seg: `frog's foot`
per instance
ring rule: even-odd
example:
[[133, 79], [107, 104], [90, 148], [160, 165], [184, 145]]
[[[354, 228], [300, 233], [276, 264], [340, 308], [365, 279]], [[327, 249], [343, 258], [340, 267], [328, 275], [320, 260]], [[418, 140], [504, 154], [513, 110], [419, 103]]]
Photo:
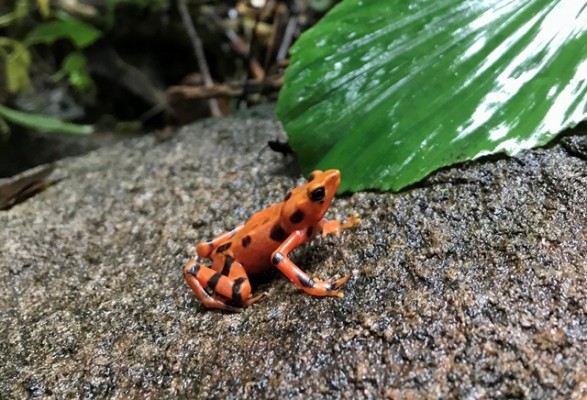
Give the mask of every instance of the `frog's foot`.
[[329, 296], [342, 298], [344, 294], [336, 289], [340, 288], [344, 283], [346, 283], [353, 274], [349, 274], [335, 281], [334, 280], [322, 281], [309, 279], [314, 283], [314, 287], [303, 288], [305, 292], [316, 296]]
[[321, 235], [323, 237], [329, 234], [339, 235], [342, 230], [347, 229], [353, 226], [358, 224], [361, 220], [357, 214], [350, 216], [345, 220], [341, 221], [335, 220], [328, 220], [324, 217], [320, 223]]
[[247, 307], [251, 305], [269, 294], [268, 292], [263, 292], [255, 296], [250, 295], [247, 299], [243, 301], [243, 307]]
[[[250, 284], [247, 277], [241, 277], [236, 279], [232, 279], [204, 265], [198, 263], [192, 260], [185, 265], [184, 270], [184, 278], [193, 291], [207, 308], [211, 308], [240, 313], [241, 309], [226, 303], [231, 302], [238, 304], [243, 304], [248, 298], [250, 294]], [[220, 295], [218, 296], [208, 294], [204, 288], [206, 286], [214, 293]]]
[[356, 225], [360, 223], [361, 219], [359, 215], [358, 214], [354, 214], [352, 215], [347, 217], [347, 219], [342, 221], [341, 224], [341, 229], [347, 229]]

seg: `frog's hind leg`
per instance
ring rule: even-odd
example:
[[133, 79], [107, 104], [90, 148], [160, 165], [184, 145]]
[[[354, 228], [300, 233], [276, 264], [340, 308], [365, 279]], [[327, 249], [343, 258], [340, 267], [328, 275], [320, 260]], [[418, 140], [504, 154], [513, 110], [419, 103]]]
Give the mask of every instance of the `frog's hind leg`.
[[233, 258], [233, 254], [229, 251], [226, 253], [220, 254], [215, 260], [213, 267], [213, 269], [228, 277], [233, 282], [231, 296], [225, 296], [230, 298], [235, 303], [246, 307], [259, 300], [268, 293], [264, 292], [255, 296], [252, 296], [251, 291], [252, 291], [249, 279], [245, 269], [240, 263]]
[[211, 308], [234, 312], [240, 312], [242, 309], [227, 304], [227, 300], [219, 297], [208, 294], [204, 288], [206, 286], [210, 287], [214, 292], [215, 290], [214, 286], [219, 280], [217, 276], [219, 274], [207, 266], [200, 264], [192, 260], [186, 264], [183, 271], [185, 280], [197, 296], [207, 308]]
[[[265, 293], [252, 297], [250, 282], [243, 266], [233, 259], [231, 255], [219, 253], [215, 254], [212, 268], [198, 263], [194, 261], [190, 261], [184, 268], [184, 276], [187, 282], [197, 296], [207, 308], [214, 308], [229, 311], [241, 311], [241, 309], [227, 303], [233, 303], [239, 306], [245, 307], [253, 303], [263, 297]], [[208, 287], [212, 292], [218, 296], [211, 295], [203, 288]]]

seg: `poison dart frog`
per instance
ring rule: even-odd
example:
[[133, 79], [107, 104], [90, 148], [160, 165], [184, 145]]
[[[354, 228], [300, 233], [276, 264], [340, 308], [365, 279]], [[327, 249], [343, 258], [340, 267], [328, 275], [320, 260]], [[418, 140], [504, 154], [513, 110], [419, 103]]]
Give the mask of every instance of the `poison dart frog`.
[[[338, 170], [331, 169], [326, 171], [314, 171], [306, 183], [288, 192], [283, 201], [254, 214], [247, 222], [210, 240], [197, 244], [196, 250], [199, 257], [211, 259], [212, 267], [204, 265], [192, 260], [186, 264], [183, 270], [185, 279], [190, 287], [206, 307], [237, 312], [261, 299], [266, 293], [252, 295], [248, 274], [260, 272], [274, 266], [306, 293], [316, 296], [333, 296], [342, 297], [343, 293], [336, 290], [351, 278], [349, 274], [337, 280], [322, 281], [311, 278], [294, 264], [288, 257], [292, 250], [311, 239], [319, 232], [324, 236], [332, 233], [337, 234], [361, 221], [357, 216], [350, 217], [347, 221], [327, 220], [324, 216], [330, 205], [340, 182], [340, 174]], [[205, 291], [206, 286], [212, 294]]]

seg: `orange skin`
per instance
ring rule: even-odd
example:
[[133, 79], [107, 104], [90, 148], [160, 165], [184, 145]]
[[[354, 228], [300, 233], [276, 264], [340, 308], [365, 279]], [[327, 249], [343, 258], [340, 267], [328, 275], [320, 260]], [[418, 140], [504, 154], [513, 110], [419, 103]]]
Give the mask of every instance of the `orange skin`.
[[[306, 183], [290, 191], [283, 201], [256, 213], [245, 223], [209, 241], [199, 243], [196, 248], [198, 256], [212, 260], [211, 268], [192, 260], [183, 268], [185, 280], [205, 306], [228, 311], [240, 311], [240, 307], [247, 307], [263, 297], [266, 292], [252, 297], [250, 284], [247, 274], [260, 272], [274, 266], [299, 287], [307, 293], [316, 296], [333, 296], [342, 297], [342, 292], [336, 290], [350, 278], [351, 274], [335, 281], [321, 281], [310, 278], [288, 258], [289, 252], [314, 237], [318, 231], [324, 236], [333, 233], [338, 234], [342, 230], [357, 224], [360, 220], [356, 215], [347, 221], [325, 220], [324, 215], [328, 209], [340, 183], [340, 173], [337, 169], [325, 171], [314, 171]], [[213, 294], [208, 294], [204, 287], [208, 287]]]

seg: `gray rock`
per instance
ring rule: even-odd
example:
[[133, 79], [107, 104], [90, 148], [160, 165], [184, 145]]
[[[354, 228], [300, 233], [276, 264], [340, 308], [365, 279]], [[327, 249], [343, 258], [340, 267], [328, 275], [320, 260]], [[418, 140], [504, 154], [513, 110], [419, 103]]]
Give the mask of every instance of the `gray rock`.
[[284, 134], [268, 109], [263, 109], [225, 119], [204, 121], [185, 128], [170, 140], [156, 145], [151, 137], [128, 141], [59, 163], [52, 177], [62, 180], [46, 191], [0, 215], [0, 399], [13, 398], [257, 398], [585, 398], [587, 394], [587, 161], [555, 145], [508, 159], [498, 157], [443, 170], [421, 184], [397, 194], [368, 192], [336, 198], [328, 216], [338, 218], [357, 211], [363, 219], [360, 225], [336, 237], [318, 238], [293, 253], [294, 262], [313, 276], [326, 279], [353, 271], [354, 277], [342, 288], [346, 297], [319, 299], [304, 294], [277, 272], [271, 271], [254, 278], [255, 291], [270, 290], [270, 295], [237, 315], [205, 310], [184, 282], [181, 268], [194, 254], [194, 245], [238, 224], [256, 211], [281, 199], [290, 187], [301, 182], [293, 160], [263, 149], [267, 140]]

